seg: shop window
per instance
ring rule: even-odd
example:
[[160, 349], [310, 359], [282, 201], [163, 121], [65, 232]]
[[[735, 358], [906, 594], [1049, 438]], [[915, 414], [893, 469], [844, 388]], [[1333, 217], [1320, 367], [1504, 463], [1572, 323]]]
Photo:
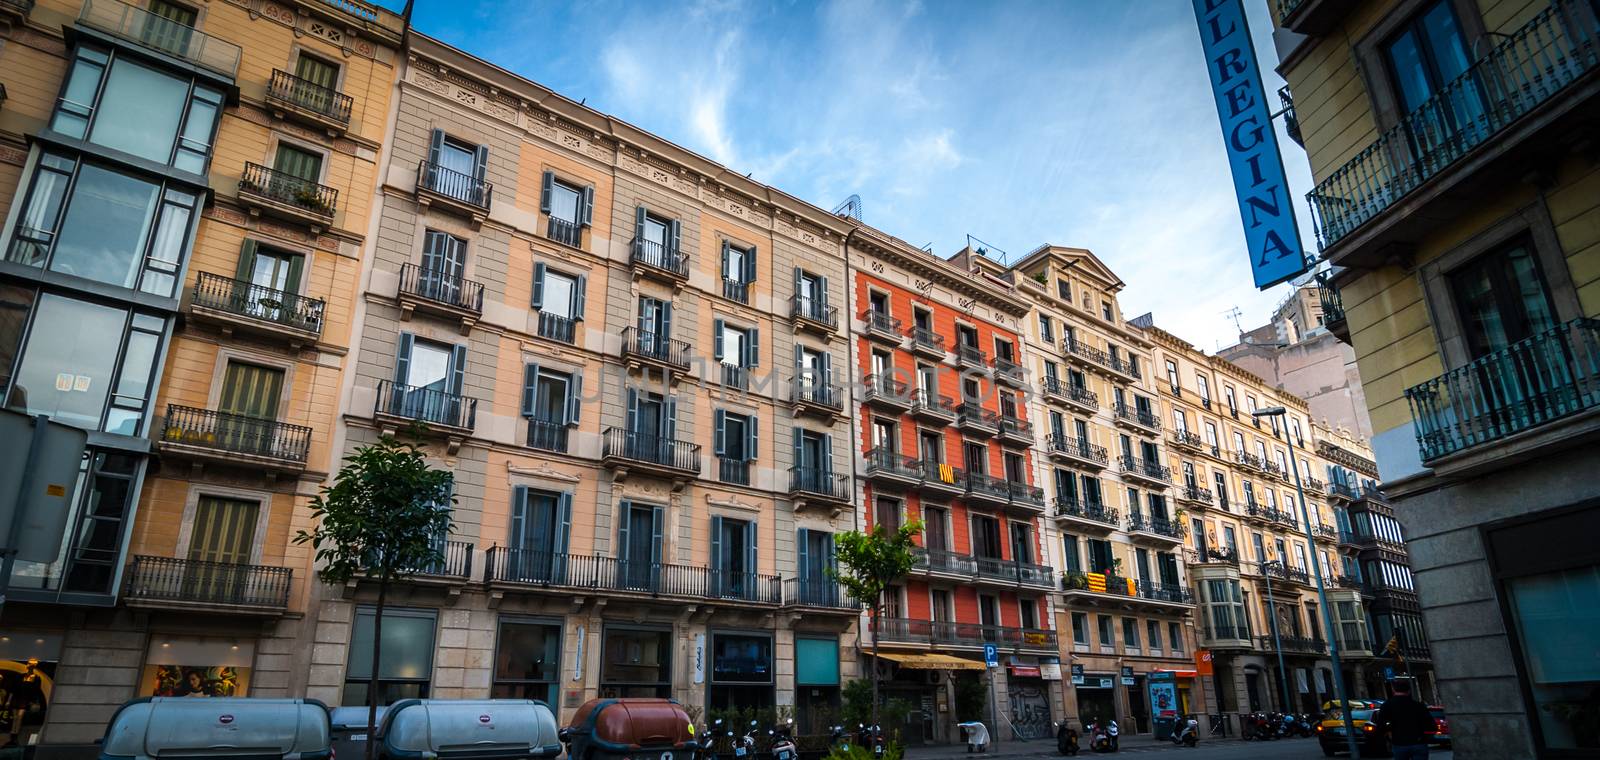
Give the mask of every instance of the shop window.
[[[384, 611], [382, 630], [383, 641], [379, 661], [377, 704], [386, 705], [407, 698], [425, 698], [429, 696], [436, 615], [431, 611], [389, 608]], [[368, 705], [368, 689], [372, 663], [374, 609], [364, 607], [357, 610], [351, 637], [342, 705]]]
[[600, 694], [601, 698], [669, 697], [671, 690], [671, 632], [667, 630], [620, 628], [607, 628], [604, 632], [603, 657], [600, 678]]
[[558, 704], [558, 687], [562, 641], [562, 630], [559, 624], [501, 619], [495, 653], [494, 679], [491, 698], [513, 698], [541, 700], [552, 706]]
[[51, 120], [51, 129], [62, 134], [154, 162], [198, 174], [205, 173], [224, 97], [220, 90], [198, 85], [193, 79], [159, 70], [118, 53], [87, 46], [77, 49], [74, 63]]
[[156, 635], [152, 638], [147, 652], [138, 695], [143, 696], [170, 697], [248, 697], [254, 653], [254, 642], [245, 639]]
[[0, 737], [15, 747], [34, 747], [40, 731], [48, 718], [52, 688], [61, 656], [63, 635], [59, 634], [0, 628], [0, 688], [6, 695], [6, 708], [10, 711], [4, 731]]

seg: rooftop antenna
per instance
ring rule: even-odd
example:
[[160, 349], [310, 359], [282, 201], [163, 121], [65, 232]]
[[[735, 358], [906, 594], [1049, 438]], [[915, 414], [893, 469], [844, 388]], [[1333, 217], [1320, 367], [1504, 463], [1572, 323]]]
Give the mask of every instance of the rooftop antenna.
[[862, 200], [858, 194], [852, 194], [831, 212], [836, 215], [854, 219], [860, 222], [863, 218], [863, 204]]
[[1222, 313], [1226, 318], [1231, 318], [1236, 327], [1236, 331], [1241, 335], [1243, 334], [1242, 326], [1239, 321], [1242, 311], [1236, 306]]

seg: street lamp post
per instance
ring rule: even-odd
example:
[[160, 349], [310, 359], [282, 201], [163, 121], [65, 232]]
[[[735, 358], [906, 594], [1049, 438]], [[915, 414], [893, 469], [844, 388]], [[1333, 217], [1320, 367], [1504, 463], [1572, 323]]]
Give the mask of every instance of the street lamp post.
[[1292, 708], [1291, 696], [1282, 645], [1278, 627], [1276, 621], [1276, 613], [1277, 609], [1272, 591], [1272, 580], [1266, 571], [1269, 564], [1282, 564], [1264, 561], [1259, 564], [1265, 580], [1269, 606], [1268, 611], [1269, 625], [1272, 635], [1279, 667], [1279, 679], [1282, 691], [1284, 712], [1289, 712]]
[[[1327, 598], [1323, 574], [1313, 550], [1311, 560], [1324, 627], [1329, 633], [1328, 642], [1333, 671], [1335, 698], [1339, 703], [1344, 725], [1346, 742], [1352, 759], [1359, 757], [1351, 716], [1351, 707], [1345, 688], [1338, 639], [1338, 631], [1334, 625]], [[1300, 513], [1301, 526], [1309, 541], [1312, 533], [1303, 486], [1294, 453], [1294, 443], [1285, 423], [1284, 436], [1288, 446], [1290, 467], [1294, 477]], [[1283, 406], [1259, 409], [1252, 413], [1254, 417], [1285, 417], [1286, 411]]]

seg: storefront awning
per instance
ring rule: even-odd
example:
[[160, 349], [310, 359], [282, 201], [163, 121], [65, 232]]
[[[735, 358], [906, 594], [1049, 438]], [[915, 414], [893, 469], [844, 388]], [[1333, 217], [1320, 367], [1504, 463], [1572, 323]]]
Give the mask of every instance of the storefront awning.
[[941, 670], [974, 670], [981, 671], [985, 669], [984, 663], [937, 653], [890, 653], [885, 652], [875, 655], [879, 658], [895, 662], [901, 666], [912, 669]]

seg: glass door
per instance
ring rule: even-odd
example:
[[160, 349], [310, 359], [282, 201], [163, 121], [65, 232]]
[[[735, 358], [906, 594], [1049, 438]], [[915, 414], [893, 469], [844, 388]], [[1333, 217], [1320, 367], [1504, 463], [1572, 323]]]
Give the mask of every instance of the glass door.
[[459, 304], [464, 272], [465, 242], [446, 233], [430, 232], [425, 242], [419, 279], [420, 294], [428, 298], [448, 304]]

